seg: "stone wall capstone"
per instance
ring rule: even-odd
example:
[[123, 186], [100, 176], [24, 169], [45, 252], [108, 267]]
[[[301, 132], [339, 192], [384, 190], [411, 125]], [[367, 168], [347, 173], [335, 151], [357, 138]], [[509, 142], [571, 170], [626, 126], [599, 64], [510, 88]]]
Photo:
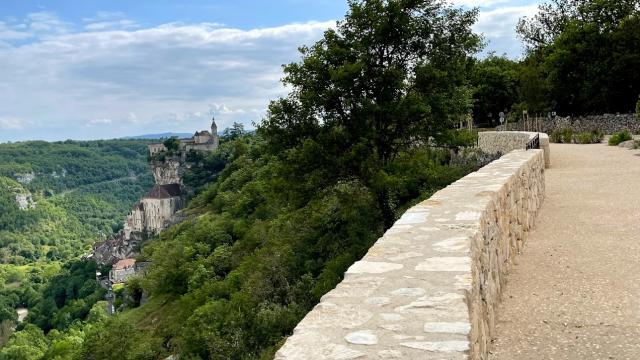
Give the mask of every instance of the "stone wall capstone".
[[362, 259], [351, 266], [338, 286], [321, 298], [320, 302], [300, 323], [275, 356], [276, 360], [372, 359], [486, 359], [496, 318], [496, 311], [506, 274], [514, 257], [521, 249], [543, 201], [545, 166], [543, 150], [516, 150], [452, 184], [406, 212], [374, 245]]

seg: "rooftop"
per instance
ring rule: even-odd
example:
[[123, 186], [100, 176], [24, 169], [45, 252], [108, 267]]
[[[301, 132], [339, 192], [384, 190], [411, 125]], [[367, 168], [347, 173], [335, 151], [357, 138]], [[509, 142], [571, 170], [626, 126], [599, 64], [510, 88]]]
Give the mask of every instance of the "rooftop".
[[122, 259], [124, 260], [120, 260], [113, 265], [113, 269], [116, 270], [120, 270], [131, 267], [135, 265], [136, 261], [135, 259]]
[[177, 197], [181, 196], [181, 188], [179, 184], [175, 184], [159, 185], [156, 184], [143, 198], [160, 199], [165, 199], [173, 197]]

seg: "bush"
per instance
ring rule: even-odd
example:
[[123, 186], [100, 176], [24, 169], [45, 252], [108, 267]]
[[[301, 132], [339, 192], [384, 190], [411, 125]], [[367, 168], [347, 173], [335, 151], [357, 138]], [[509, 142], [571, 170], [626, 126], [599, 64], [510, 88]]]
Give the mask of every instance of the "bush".
[[636, 105], [636, 117], [637, 117], [639, 121], [640, 119], [640, 101], [639, 99]]
[[628, 141], [633, 139], [632, 135], [631, 134], [628, 130], [623, 130], [612, 135], [608, 143], [611, 146], [616, 146], [625, 141]]
[[554, 130], [550, 135], [550, 141], [554, 143], [581, 144], [591, 144], [603, 142], [604, 134], [601, 130], [593, 130], [589, 132], [584, 132], [574, 133], [572, 129], [564, 128], [565, 129]]
[[598, 130], [596, 130], [589, 132], [583, 132], [575, 134], [573, 138], [573, 142], [577, 144], [590, 144], [599, 143], [603, 141], [604, 135], [602, 131]]

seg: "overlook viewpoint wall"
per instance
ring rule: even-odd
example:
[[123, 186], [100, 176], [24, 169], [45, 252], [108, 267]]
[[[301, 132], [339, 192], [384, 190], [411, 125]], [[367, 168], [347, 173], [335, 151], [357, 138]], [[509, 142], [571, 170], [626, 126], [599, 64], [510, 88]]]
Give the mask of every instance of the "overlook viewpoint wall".
[[508, 131], [491, 131], [489, 132], [478, 132], [478, 147], [483, 151], [490, 154], [496, 154], [498, 153], [505, 154], [511, 151], [521, 149], [526, 149], [527, 144], [532, 141], [538, 136], [539, 144], [539, 148], [544, 151], [545, 163], [547, 168], [551, 166], [550, 147], [550, 142], [547, 133], [530, 132]]
[[276, 360], [360, 359], [486, 359], [496, 318], [496, 311], [506, 274], [514, 257], [521, 249], [543, 201], [545, 186], [545, 163], [543, 150], [516, 150], [452, 184], [406, 212], [374, 245], [362, 259], [351, 266], [338, 286], [323, 297], [318, 305], [301, 321], [276, 355]]

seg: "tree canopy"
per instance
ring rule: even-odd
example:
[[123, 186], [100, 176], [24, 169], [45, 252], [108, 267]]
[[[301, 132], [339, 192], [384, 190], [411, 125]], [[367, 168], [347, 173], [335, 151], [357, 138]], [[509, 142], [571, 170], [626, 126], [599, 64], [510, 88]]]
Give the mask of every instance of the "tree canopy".
[[[538, 14], [531, 18], [522, 18], [519, 24], [517, 30], [527, 47], [528, 53], [524, 70], [527, 74], [525, 86], [547, 90], [534, 95], [539, 98], [543, 96], [547, 108], [556, 110], [564, 114], [617, 113], [632, 113], [640, 92], [640, 73], [629, 69], [637, 69], [640, 65], [640, 0], [554, 0], [540, 5]], [[526, 99], [534, 103], [541, 99]]]

